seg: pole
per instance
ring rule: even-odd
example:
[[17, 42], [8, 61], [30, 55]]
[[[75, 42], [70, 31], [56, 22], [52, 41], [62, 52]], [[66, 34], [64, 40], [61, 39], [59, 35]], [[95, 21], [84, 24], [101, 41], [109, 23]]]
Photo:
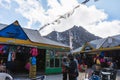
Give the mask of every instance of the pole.
[[73, 45], [72, 47], [73, 42], [72, 44], [73, 36], [73, 35], [70, 29], [69, 32], [69, 42], [70, 48], [70, 52], [73, 53], [72, 50], [73, 52]]

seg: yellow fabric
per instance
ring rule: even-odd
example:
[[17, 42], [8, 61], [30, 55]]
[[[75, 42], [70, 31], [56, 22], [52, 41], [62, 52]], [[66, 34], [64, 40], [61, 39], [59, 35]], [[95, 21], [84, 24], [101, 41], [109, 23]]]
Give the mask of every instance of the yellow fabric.
[[29, 78], [35, 78], [36, 76], [36, 65], [30, 65]]
[[96, 61], [96, 64], [100, 64], [100, 60], [98, 58]]

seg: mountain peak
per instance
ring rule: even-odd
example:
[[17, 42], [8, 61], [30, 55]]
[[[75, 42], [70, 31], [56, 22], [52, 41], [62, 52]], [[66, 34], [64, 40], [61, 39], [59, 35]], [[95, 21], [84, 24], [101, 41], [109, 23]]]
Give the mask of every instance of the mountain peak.
[[72, 39], [73, 43], [73, 49], [75, 49], [81, 46], [85, 43], [91, 41], [91, 40], [100, 39], [100, 37], [96, 36], [93, 34], [84, 29], [83, 27], [74, 25], [73, 27], [68, 30], [64, 31], [65, 32], [60, 32], [54, 31], [47, 35], [48, 36], [43, 36], [45, 37], [55, 41], [57, 41], [67, 45], [69, 45], [69, 32], [70, 30], [73, 36], [73, 41]]

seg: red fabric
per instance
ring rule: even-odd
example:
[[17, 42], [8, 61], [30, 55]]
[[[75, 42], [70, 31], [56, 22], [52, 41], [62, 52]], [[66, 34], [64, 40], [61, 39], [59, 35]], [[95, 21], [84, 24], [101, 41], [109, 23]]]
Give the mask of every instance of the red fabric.
[[79, 64], [78, 67], [79, 71], [82, 72], [86, 70], [82, 70], [84, 69], [80, 66], [82, 65], [85, 69], [85, 64]]
[[16, 57], [16, 53], [14, 51], [12, 54], [12, 61], [14, 61]]
[[3, 54], [3, 49], [4, 45], [0, 45], [0, 54]]
[[28, 62], [27, 64], [26, 62], [25, 68], [28, 70], [30, 70], [30, 62]]
[[79, 63], [78, 67], [79, 71], [82, 71], [81, 65]]
[[30, 51], [30, 52], [32, 55], [33, 56], [37, 56], [38, 55], [38, 51], [37, 48], [32, 48]]
[[67, 70], [66, 66], [62, 65], [62, 72], [67, 72]]
[[100, 60], [101, 63], [106, 61], [102, 58]]

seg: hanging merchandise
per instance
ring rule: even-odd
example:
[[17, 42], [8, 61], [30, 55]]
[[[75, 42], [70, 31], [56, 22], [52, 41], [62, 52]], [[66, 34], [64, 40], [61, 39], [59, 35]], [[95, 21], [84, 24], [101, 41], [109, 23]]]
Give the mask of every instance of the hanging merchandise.
[[4, 45], [0, 45], [0, 54], [3, 54], [3, 49]]
[[22, 51], [21, 52], [21, 48], [22, 47], [18, 46], [16, 51], [17, 53], [21, 53]]
[[8, 54], [9, 51], [7, 50], [9, 50], [8, 45], [4, 45], [3, 48], [3, 54]]
[[14, 52], [16, 51], [16, 46], [10, 46], [9, 51]]
[[26, 53], [25, 47], [23, 46], [22, 45], [21, 51], [22, 53]]
[[30, 62], [27, 62], [25, 65], [25, 69], [29, 71], [30, 69], [30, 64], [31, 66]]
[[12, 52], [12, 61], [14, 61], [16, 57], [16, 53], [14, 52]]
[[31, 59], [31, 63], [32, 65], [36, 65], [36, 57], [32, 57]]
[[36, 57], [30, 57], [30, 61], [31, 63], [29, 73], [29, 78], [35, 78], [36, 76]]
[[10, 46], [9, 51], [8, 57], [8, 61], [15, 61], [12, 59], [15, 59], [15, 53], [16, 47], [14, 46]]
[[10, 51], [8, 55], [8, 61], [11, 61], [12, 59], [12, 52]]
[[38, 51], [37, 48], [33, 48], [30, 50], [30, 54], [33, 56], [37, 56], [38, 55]]

